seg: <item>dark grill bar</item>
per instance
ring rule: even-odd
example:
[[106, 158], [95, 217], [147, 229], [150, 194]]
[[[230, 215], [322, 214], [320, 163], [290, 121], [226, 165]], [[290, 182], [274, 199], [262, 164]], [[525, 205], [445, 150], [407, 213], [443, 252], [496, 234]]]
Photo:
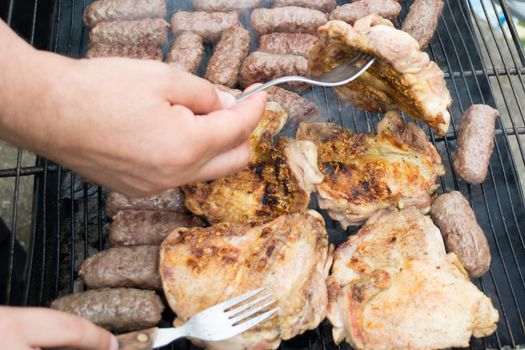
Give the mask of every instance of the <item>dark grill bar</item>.
[[[495, 0], [488, 5], [481, 1], [482, 17], [474, 15], [474, 0], [447, 0], [438, 30], [427, 51], [444, 71], [447, 84], [453, 99], [451, 128], [445, 137], [436, 137], [427, 126], [419, 124], [428, 134], [441, 156], [447, 172], [440, 180], [441, 192], [458, 190], [465, 194], [487, 236], [493, 259], [490, 271], [474, 283], [491, 298], [500, 315], [497, 331], [489, 338], [471, 340], [471, 349], [514, 348], [525, 345], [525, 234], [525, 210], [523, 190], [525, 171], [525, 115], [522, 103], [525, 99], [525, 56], [520, 46], [520, 40], [505, 0]], [[104, 189], [84, 181], [79, 175], [39, 157], [32, 166], [23, 165], [24, 151], [18, 150], [15, 164], [0, 170], [0, 179], [11, 179], [14, 183], [11, 216], [3, 218], [11, 229], [9, 272], [6, 290], [0, 290], [0, 296], [5, 295], [7, 303], [15, 304], [12, 298], [12, 275], [15, 267], [13, 259], [19, 219], [20, 181], [28, 176], [34, 178], [34, 189], [31, 234], [25, 271], [26, 286], [20, 304], [31, 306], [47, 306], [54, 297], [83, 289], [77, 274], [79, 265], [87, 256], [104, 248], [108, 225], [103, 206], [106, 194]], [[35, 47], [78, 58], [86, 54], [87, 32], [82, 22], [83, 10], [91, 0], [9, 0], [0, 5], [0, 16]], [[457, 131], [460, 116], [472, 103], [483, 103], [495, 106], [502, 113], [497, 125], [495, 146], [486, 183], [472, 187], [458, 179], [452, 170], [452, 157], [455, 152]], [[306, 91], [304, 96], [313, 100], [330, 120], [358, 132], [373, 132], [381, 115], [350, 108], [340, 101], [332, 90], [315, 87]], [[319, 328], [282, 344], [281, 349], [350, 349], [347, 344], [337, 346], [333, 343], [330, 326], [326, 320]], [[340, 238], [356, 231], [354, 227], [343, 233], [335, 222], [327, 221], [327, 228], [334, 243], [339, 243]], [[496, 15], [496, 6], [500, 6], [506, 19], [504, 23], [498, 18], [500, 28], [494, 28], [486, 23]], [[176, 9], [191, 9], [190, 1], [168, 1], [170, 14]], [[194, 349], [188, 341], [173, 344], [172, 349]], [[402, 2], [404, 17], [412, 1]], [[166, 319], [162, 325], [168, 326], [170, 320]], [[248, 27], [247, 18], [243, 18], [244, 25]], [[212, 49], [206, 46], [206, 54]]]

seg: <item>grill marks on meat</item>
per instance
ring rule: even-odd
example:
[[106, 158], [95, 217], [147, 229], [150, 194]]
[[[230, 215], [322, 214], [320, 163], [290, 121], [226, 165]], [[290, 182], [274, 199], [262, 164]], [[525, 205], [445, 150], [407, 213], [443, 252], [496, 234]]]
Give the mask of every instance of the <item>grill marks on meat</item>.
[[309, 8], [325, 12], [329, 12], [333, 10], [336, 6], [336, 0], [273, 0], [272, 7], [282, 7], [295, 6]]
[[226, 30], [222, 33], [221, 38], [217, 44], [208, 64], [204, 77], [213, 83], [233, 87], [236, 85], [240, 68], [242, 63], [248, 54], [250, 43], [250, 35], [248, 31], [239, 26], [235, 26]]
[[122, 57], [138, 59], [145, 59], [162, 61], [163, 57], [162, 49], [156, 44], [141, 45], [139, 46], [133, 45], [111, 44], [113, 45], [95, 44], [90, 48], [86, 54], [86, 58], [107, 57]]
[[491, 302], [469, 279], [467, 274], [454, 254], [446, 254], [441, 234], [429, 218], [414, 208], [409, 208], [402, 210], [385, 210], [370, 218], [357, 234], [352, 236], [335, 251], [332, 275], [327, 279], [329, 293], [328, 318], [332, 324], [335, 343], [345, 340], [354, 348], [360, 350], [419, 349], [434, 349], [468, 347], [471, 336], [482, 337], [495, 332], [498, 315]]
[[303, 56], [303, 57], [308, 58], [309, 52], [319, 40], [317, 37], [310, 34], [300, 33], [269, 33], [261, 36], [258, 50], [260, 51], [278, 54], [287, 54]]
[[251, 24], [255, 31], [260, 35], [276, 32], [305, 33], [315, 34], [318, 27], [327, 22], [327, 16], [322, 12], [317, 10], [292, 6], [269, 9], [263, 8], [253, 9], [251, 16]]
[[194, 227], [203, 226], [203, 222], [199, 219], [190, 214], [186, 213], [146, 210], [124, 210], [119, 212], [114, 216], [112, 221], [108, 240], [113, 247], [124, 246], [159, 245], [175, 228], [182, 227]]
[[183, 32], [175, 39], [167, 57], [166, 62], [181, 70], [195, 74], [204, 56], [204, 47], [203, 40], [199, 35], [189, 32]]
[[143, 45], [156, 45], [161, 46], [167, 41], [168, 29], [169, 25], [163, 18], [157, 18], [153, 19], [149, 19], [122, 21], [104, 22], [100, 22], [93, 27], [89, 33], [90, 45], [98, 44], [113, 45], [113, 44], [132, 45], [142, 46]]
[[73, 314], [88, 320], [106, 329], [116, 331], [127, 331], [152, 327], [159, 323], [164, 306], [159, 296], [153, 291], [141, 290], [129, 288], [106, 288], [77, 293], [64, 296], [53, 301], [50, 307], [55, 309]]
[[399, 109], [417, 120], [423, 121], [433, 128], [438, 135], [446, 134], [450, 121], [450, 115], [447, 109], [451, 103], [451, 97], [444, 80], [444, 73], [424, 52], [420, 52], [419, 45], [414, 38], [402, 31], [394, 28], [391, 22], [375, 15], [371, 15], [358, 20], [353, 26], [341, 21], [331, 21], [318, 30], [322, 40], [311, 52], [310, 68], [313, 74], [321, 74], [339, 65], [358, 51], [370, 54], [377, 58], [376, 62], [363, 74], [359, 78], [344, 86], [336, 88], [336, 92], [341, 98], [362, 109], [377, 112]]
[[136, 198], [130, 198], [124, 195], [115, 192], [111, 192], [108, 197], [105, 204], [105, 209], [107, 216], [112, 217], [122, 210], [146, 210], [165, 211], [183, 213], [188, 213], [184, 205], [184, 195], [180, 188], [175, 188], [173, 189], [167, 190], [159, 194], [146, 197]]
[[161, 289], [161, 285], [160, 276], [158, 271], [159, 255], [159, 246], [137, 246], [135, 247], [125, 247], [113, 248], [102, 251], [88, 258], [82, 263], [79, 274], [88, 288], [123, 287], [134, 287], [144, 289]]
[[437, 28], [439, 19], [443, 10], [444, 4], [443, 0], [415, 0], [403, 22], [401, 29], [409, 34], [419, 42], [421, 50], [422, 49], [426, 48], [430, 42]]
[[330, 13], [330, 20], [340, 20], [353, 25], [358, 20], [371, 14], [376, 14], [395, 23], [401, 10], [401, 6], [396, 0], [359, 0], [339, 6]]
[[264, 225], [243, 225], [224, 223], [207, 228], [177, 229], [161, 244], [161, 274], [166, 298], [178, 317], [176, 324], [182, 323], [201, 310], [253, 289], [264, 287], [275, 296], [279, 309], [276, 316], [233, 338], [224, 341], [203, 344], [206, 348], [218, 350], [257, 349], [276, 349], [282, 339], [289, 339], [307, 330], [316, 328], [325, 317], [327, 297], [325, 280], [331, 263], [328, 239], [323, 218], [315, 211], [281, 216]]
[[204, 41], [214, 43], [220, 38], [223, 31], [233, 26], [240, 25], [239, 16], [237, 12], [215, 12], [197, 11], [193, 12], [183, 11], [178, 11], [172, 16], [171, 23], [171, 29], [174, 35], [176, 36], [183, 32], [190, 31], [202, 37]]
[[212, 11], [226, 12], [234, 10], [248, 9], [251, 8], [258, 7], [262, 4], [263, 0], [193, 0], [193, 5], [196, 10], [214, 12]]
[[85, 9], [84, 16], [84, 21], [88, 27], [92, 27], [98, 23], [105, 21], [128, 20], [135, 20], [149, 18], [162, 18], [166, 16], [166, 5], [164, 0], [97, 0], [92, 3]]
[[378, 134], [358, 134], [330, 123], [301, 124], [297, 134], [297, 140], [310, 140], [318, 146], [318, 165], [325, 177], [322, 183], [316, 185], [320, 207], [327, 210], [331, 218], [340, 222], [342, 227], [360, 224], [374, 213], [382, 208], [415, 206], [425, 211], [430, 210], [431, 196], [437, 187], [436, 181], [437, 177], [444, 174], [444, 168], [435, 149], [421, 129], [413, 124], [405, 124], [396, 113], [390, 111], [378, 125]]
[[282, 55], [256, 51], [252, 53], [247, 57], [242, 65], [239, 76], [239, 82], [244, 88], [256, 82], [265, 82], [280, 77], [290, 75], [306, 75], [308, 68], [308, 63], [307, 59], [301, 56], [291, 55]]

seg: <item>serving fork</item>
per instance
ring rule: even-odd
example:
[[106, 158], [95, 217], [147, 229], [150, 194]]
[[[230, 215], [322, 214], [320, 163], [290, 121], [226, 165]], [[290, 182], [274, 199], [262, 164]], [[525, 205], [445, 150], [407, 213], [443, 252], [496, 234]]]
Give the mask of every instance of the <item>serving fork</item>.
[[278, 311], [277, 307], [269, 309], [276, 301], [272, 297], [271, 293], [266, 292], [264, 288], [260, 288], [241, 295], [206, 309], [193, 316], [184, 324], [175, 328], [160, 328], [156, 327], [124, 334], [117, 336], [120, 350], [149, 350], [167, 345], [177, 339], [187, 337], [205, 341], [218, 341], [230, 338], [248, 330], [263, 321], [271, 317]]
[[253, 89], [243, 94], [236, 96], [236, 101], [239, 102], [256, 93], [264, 90], [272, 86], [285, 83], [298, 82], [319, 86], [328, 87], [335, 87], [345, 85], [359, 77], [362, 74], [375, 62], [375, 57], [369, 55], [364, 53], [360, 52], [350, 60], [327, 72], [318, 76], [287, 76], [276, 78]]

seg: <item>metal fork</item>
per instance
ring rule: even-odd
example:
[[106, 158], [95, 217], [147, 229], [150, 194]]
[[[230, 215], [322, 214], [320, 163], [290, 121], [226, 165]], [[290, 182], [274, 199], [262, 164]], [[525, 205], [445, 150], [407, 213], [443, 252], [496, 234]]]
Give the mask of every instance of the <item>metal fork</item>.
[[251, 328], [274, 315], [278, 311], [278, 307], [268, 310], [276, 301], [272, 298], [272, 294], [265, 292], [264, 287], [244, 294], [204, 310], [195, 315], [181, 326], [174, 328], [153, 328], [124, 334], [117, 337], [120, 350], [147, 350], [164, 346], [179, 338], [186, 337], [207, 341], [219, 341], [233, 337]]
[[316, 77], [312, 76], [307, 77], [299, 76], [287, 76], [274, 79], [247, 92], [236, 97], [236, 101], [239, 102], [248, 97], [256, 93], [275, 85], [293, 82], [299, 82], [326, 87], [335, 87], [345, 85], [359, 77], [363, 73], [375, 62], [375, 57], [369, 55], [364, 53], [360, 52], [350, 60], [342, 64], [330, 71]]

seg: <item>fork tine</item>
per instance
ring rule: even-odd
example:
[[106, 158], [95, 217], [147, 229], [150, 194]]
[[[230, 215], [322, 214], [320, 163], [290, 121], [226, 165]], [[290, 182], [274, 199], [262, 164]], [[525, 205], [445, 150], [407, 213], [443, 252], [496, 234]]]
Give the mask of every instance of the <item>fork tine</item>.
[[272, 316], [273, 315], [277, 312], [279, 308], [275, 308], [273, 309], [268, 311], [256, 317], [245, 322], [243, 322], [233, 327], [235, 328], [236, 332], [241, 333], [251, 328]]
[[230, 308], [231, 310], [227, 312], [226, 313], [227, 316], [232, 317], [236, 316], [239, 314], [243, 311], [251, 307], [264, 301], [270, 297], [271, 297], [271, 294], [266, 294], [254, 300], [250, 301], [235, 308]]
[[260, 293], [266, 289], [264, 288], [261, 288], [254, 290], [241, 295], [232, 299], [230, 299], [226, 301], [215, 306], [214, 308], [219, 308], [223, 310], [228, 309]]
[[238, 313], [232, 317], [230, 317], [230, 321], [234, 324], [242, 321], [243, 320], [248, 318], [260, 312], [260, 311], [277, 302], [274, 300], [269, 300], [262, 304], [252, 309], [247, 310], [246, 312]]

